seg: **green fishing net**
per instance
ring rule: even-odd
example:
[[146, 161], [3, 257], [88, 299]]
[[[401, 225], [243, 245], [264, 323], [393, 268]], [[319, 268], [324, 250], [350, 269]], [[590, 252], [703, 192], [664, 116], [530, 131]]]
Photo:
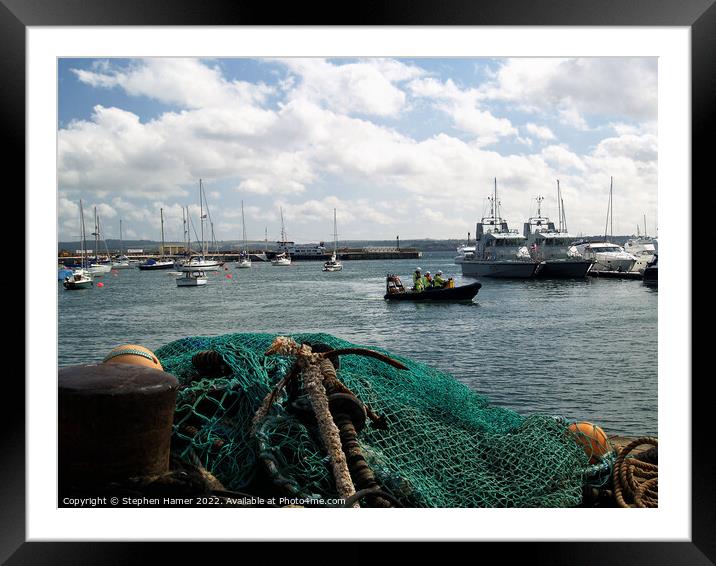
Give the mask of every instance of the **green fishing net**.
[[[568, 432], [565, 420], [544, 415], [524, 417], [508, 409], [492, 406], [487, 399], [446, 373], [377, 348], [371, 348], [402, 362], [409, 370], [399, 370], [371, 357], [341, 355], [337, 377], [377, 414], [386, 418], [387, 430], [366, 425], [358, 436], [362, 451], [382, 487], [406, 507], [571, 507], [581, 504], [583, 488], [596, 468], [588, 465], [589, 457]], [[155, 351], [166, 371], [176, 376], [181, 385], [177, 398], [173, 442], [183, 458], [197, 460], [230, 490], [247, 491], [264, 481], [287, 494], [327, 499], [337, 496], [328, 458], [313, 425], [283, 391], [264, 420], [252, 432], [252, 420], [263, 399], [292, 368], [294, 357], [264, 355], [276, 335], [243, 333], [212, 337], [191, 337], [172, 342]], [[335, 349], [356, 346], [325, 333], [291, 335], [298, 343], [323, 344]], [[198, 352], [214, 350], [222, 363], [207, 370], [191, 360]]]

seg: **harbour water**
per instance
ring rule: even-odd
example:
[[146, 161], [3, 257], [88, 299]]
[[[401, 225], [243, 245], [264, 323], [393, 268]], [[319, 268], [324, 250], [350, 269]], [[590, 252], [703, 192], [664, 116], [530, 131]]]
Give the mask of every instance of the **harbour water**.
[[362, 345], [379, 347], [447, 371], [498, 405], [508, 407], [526, 415], [537, 412], [594, 422], [611, 434], [657, 436], [657, 291], [636, 280], [591, 279], [579, 280], [482, 280], [483, 286], [472, 304], [391, 303], [383, 300], [386, 273], [398, 273], [407, 285], [416, 266], [455, 276], [456, 286], [474, 280], [463, 278], [450, 253], [425, 253], [421, 260], [345, 261], [343, 272], [322, 273], [320, 262], [296, 262], [287, 268], [254, 261], [252, 269], [237, 269], [229, 262], [226, 270], [208, 274], [210, 284], [196, 288], [178, 288], [173, 277], [165, 271], [118, 270], [99, 279], [105, 286], [66, 292], [58, 282], [58, 365], [99, 362], [110, 349], [122, 343], [136, 343], [155, 349], [170, 341], [190, 335], [218, 335], [233, 332], [267, 332], [274, 333], [325, 332]]

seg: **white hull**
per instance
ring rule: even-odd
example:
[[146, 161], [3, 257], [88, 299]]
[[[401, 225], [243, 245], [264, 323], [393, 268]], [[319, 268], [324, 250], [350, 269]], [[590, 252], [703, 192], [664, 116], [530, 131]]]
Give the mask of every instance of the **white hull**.
[[117, 263], [112, 263], [111, 268], [114, 269], [129, 269], [132, 267], [129, 262], [119, 262]]
[[110, 272], [112, 268], [112, 264], [91, 264], [89, 268], [89, 272], [94, 276], [100, 276], [106, 274]]
[[272, 260], [272, 262], [271, 262], [273, 266], [290, 266], [291, 264], [291, 260], [285, 259], [278, 259], [276, 260]]
[[596, 253], [594, 257], [595, 261], [591, 269], [593, 271], [616, 271], [625, 272], [630, 271], [636, 262], [635, 258], [625, 258], [606, 253]]
[[202, 286], [207, 284], [208, 280], [204, 272], [196, 270], [191, 270], [193, 271], [188, 271], [179, 277], [176, 278], [176, 283], [178, 287], [193, 287]]
[[463, 275], [474, 277], [517, 278], [532, 278], [536, 273], [539, 264], [535, 262], [521, 261], [507, 261], [464, 260], [461, 264]]
[[207, 279], [193, 279], [177, 278], [176, 282], [178, 287], [191, 287], [202, 286], [207, 284]]
[[324, 265], [323, 270], [323, 271], [328, 272], [334, 272], [341, 271], [343, 268], [342, 264], [336, 264], [334, 265]]
[[195, 270], [208, 271], [219, 271], [221, 267], [221, 263], [216, 261], [210, 260], [202, 261], [191, 262], [183, 264], [175, 264], [175, 268], [180, 271], [186, 272]]
[[236, 268], [251, 268], [251, 261], [249, 260], [244, 260], [242, 261], [237, 261], [236, 264]]
[[93, 278], [90, 272], [86, 270], [81, 269], [73, 271], [72, 275], [65, 278], [63, 285], [67, 290], [85, 289], [93, 286]]

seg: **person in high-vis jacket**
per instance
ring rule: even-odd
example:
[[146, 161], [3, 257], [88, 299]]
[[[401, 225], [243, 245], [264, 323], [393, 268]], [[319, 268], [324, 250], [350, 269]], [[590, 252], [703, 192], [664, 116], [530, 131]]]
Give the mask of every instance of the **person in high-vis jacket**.
[[416, 291], [422, 291], [424, 287], [423, 279], [421, 269], [419, 266], [415, 271], [413, 275], [413, 285]]
[[443, 273], [442, 271], [438, 271], [435, 276], [433, 281], [436, 288], [441, 288], [445, 285], [447, 281], [442, 277]]
[[433, 279], [430, 272], [428, 271], [427, 271], [423, 279], [424, 288], [426, 289], [434, 287], [433, 286]]

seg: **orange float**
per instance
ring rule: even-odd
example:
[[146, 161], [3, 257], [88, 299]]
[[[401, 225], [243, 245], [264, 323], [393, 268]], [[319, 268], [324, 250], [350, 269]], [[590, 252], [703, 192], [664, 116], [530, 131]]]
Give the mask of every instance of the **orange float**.
[[103, 363], [120, 363], [138, 365], [163, 370], [163, 367], [153, 352], [147, 348], [139, 345], [131, 344], [119, 346], [111, 350], [109, 354], [104, 358]]
[[603, 456], [613, 450], [606, 434], [600, 427], [589, 422], [579, 422], [570, 424], [569, 429], [575, 439], [583, 448], [585, 452], [590, 458], [589, 463], [594, 464], [599, 462]]

